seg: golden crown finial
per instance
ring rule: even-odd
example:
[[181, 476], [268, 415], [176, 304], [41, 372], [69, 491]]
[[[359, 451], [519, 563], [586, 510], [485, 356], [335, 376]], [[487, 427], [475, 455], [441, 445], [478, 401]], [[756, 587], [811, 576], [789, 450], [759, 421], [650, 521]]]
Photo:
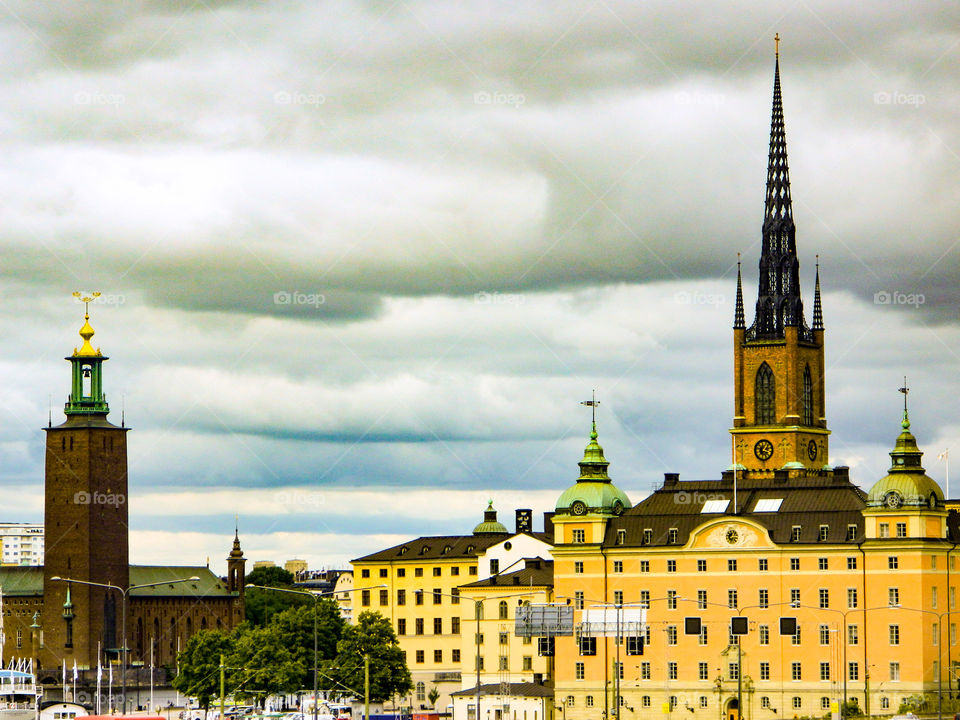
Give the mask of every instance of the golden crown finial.
[[73, 293], [73, 297], [85, 304], [85, 321], [79, 332], [84, 341], [79, 350], [75, 348], [74, 353], [74, 357], [87, 356], [98, 356], [102, 354], [99, 349], [94, 349], [90, 342], [95, 332], [89, 322], [89, 303], [93, 301], [100, 296], [101, 292], [94, 292], [87, 296], [78, 291]]

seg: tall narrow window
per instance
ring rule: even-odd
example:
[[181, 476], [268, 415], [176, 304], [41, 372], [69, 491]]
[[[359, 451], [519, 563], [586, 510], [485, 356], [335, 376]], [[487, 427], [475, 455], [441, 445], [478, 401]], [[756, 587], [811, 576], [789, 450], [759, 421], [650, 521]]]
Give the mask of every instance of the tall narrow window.
[[804, 372], [802, 396], [802, 408], [803, 416], [802, 421], [805, 426], [813, 426], [814, 422], [813, 399], [812, 380], [809, 365], [807, 365]]
[[755, 393], [756, 408], [755, 413], [755, 422], [759, 425], [769, 425], [775, 423], [775, 382], [773, 372], [765, 361], [757, 371]]

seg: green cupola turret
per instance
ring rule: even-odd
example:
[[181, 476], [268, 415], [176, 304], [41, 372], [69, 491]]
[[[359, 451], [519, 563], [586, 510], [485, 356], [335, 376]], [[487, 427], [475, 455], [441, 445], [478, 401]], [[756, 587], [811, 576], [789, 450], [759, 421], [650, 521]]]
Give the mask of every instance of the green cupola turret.
[[[594, 418], [588, 444], [584, 451], [583, 459], [579, 462], [580, 474], [575, 484], [563, 492], [556, 504], [556, 514], [582, 515], [593, 513], [619, 515], [631, 506], [628, 496], [614, 485], [608, 474], [609, 464], [598, 441], [598, 435]], [[587, 401], [594, 406], [599, 403], [595, 401]]]
[[[96, 293], [91, 297], [80, 298], [85, 304], [85, 321], [79, 332], [83, 342], [79, 349], [75, 348], [73, 354], [64, 358], [71, 363], [71, 392], [64, 409], [66, 415], [108, 415], [109, 409], [103, 390], [102, 365], [108, 358], [102, 354], [99, 348], [94, 349], [90, 341], [95, 332], [89, 322], [89, 303], [100, 293]], [[79, 293], [73, 293], [79, 298]]]

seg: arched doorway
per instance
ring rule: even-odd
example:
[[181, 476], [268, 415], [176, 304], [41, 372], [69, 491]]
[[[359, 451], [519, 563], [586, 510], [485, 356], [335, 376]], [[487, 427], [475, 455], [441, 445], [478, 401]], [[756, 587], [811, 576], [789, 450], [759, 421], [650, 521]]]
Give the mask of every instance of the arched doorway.
[[728, 700], [725, 707], [725, 720], [740, 720], [739, 706], [738, 699], [734, 697]]

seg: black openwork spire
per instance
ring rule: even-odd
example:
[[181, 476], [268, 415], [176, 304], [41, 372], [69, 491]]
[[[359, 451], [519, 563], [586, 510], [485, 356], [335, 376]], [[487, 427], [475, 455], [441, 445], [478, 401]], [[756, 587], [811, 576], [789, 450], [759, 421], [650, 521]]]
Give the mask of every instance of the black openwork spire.
[[799, 283], [794, 224], [792, 212], [786, 142], [779, 69], [779, 53], [777, 53], [775, 71], [764, 219], [762, 231], [762, 250], [759, 268], [759, 283], [755, 321], [748, 334], [749, 339], [779, 339], [784, 337], [784, 327], [797, 326], [803, 339], [813, 339], [805, 323]]
[[738, 252], [738, 269], [737, 280], [736, 299], [735, 314], [734, 329], [745, 329], [745, 316], [743, 302], [741, 271], [741, 265]]
[[817, 256], [814, 303], [813, 316], [813, 330], [824, 330], [821, 301], [821, 295], [819, 273], [819, 256]]

